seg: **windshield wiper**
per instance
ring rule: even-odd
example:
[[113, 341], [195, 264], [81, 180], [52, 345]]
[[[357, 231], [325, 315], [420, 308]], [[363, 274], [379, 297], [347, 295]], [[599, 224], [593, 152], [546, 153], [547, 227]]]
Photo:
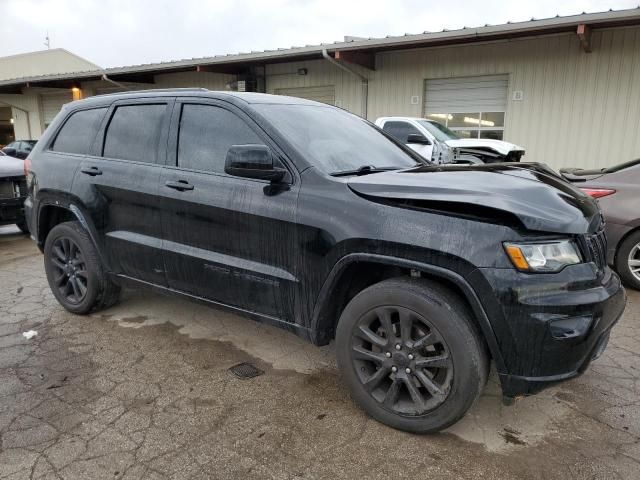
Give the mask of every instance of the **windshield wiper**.
[[387, 171], [398, 170], [405, 168], [411, 168], [409, 167], [377, 167], [369, 165], [365, 165], [356, 169], [341, 171], [332, 172], [330, 175], [333, 176], [346, 176], [355, 175], [359, 176]]

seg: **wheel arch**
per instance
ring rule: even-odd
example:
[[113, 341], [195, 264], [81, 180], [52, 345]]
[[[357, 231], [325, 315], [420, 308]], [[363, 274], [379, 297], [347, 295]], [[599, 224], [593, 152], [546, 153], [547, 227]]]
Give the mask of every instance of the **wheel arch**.
[[636, 225], [630, 229], [623, 234], [619, 239], [616, 245], [616, 248], [614, 256], [614, 265], [615, 265], [617, 261], [620, 248], [621, 245], [632, 235], [636, 233], [640, 232], [640, 225]]
[[[350, 279], [358, 271], [358, 267], [366, 266], [383, 271], [387, 278], [405, 276], [410, 273], [417, 272], [424, 278], [430, 278], [442, 284], [460, 296], [466, 303], [494, 360], [499, 371], [504, 371], [505, 365], [497, 341], [496, 337], [488, 317], [475, 291], [469, 283], [463, 276], [456, 272], [440, 266], [398, 258], [374, 254], [358, 254], [348, 254], [339, 260], [333, 268], [322, 287], [312, 315], [310, 332], [311, 340], [315, 345], [325, 345], [333, 338], [338, 319], [346, 304], [356, 294], [349, 296]], [[355, 293], [381, 280], [375, 280], [362, 283], [363, 288], [357, 288]]]
[[104, 265], [104, 258], [100, 243], [97, 240], [94, 227], [89, 219], [75, 203], [63, 203], [58, 201], [42, 203], [38, 208], [37, 221], [37, 233], [36, 240], [38, 248], [44, 252], [44, 245], [49, 232], [57, 225], [69, 221], [78, 221], [84, 230], [86, 230], [99, 255], [100, 259]]

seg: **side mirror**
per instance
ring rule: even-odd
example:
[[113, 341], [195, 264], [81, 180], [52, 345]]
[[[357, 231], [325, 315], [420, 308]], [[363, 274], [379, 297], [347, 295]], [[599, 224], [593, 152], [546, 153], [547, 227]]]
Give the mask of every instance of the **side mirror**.
[[264, 180], [268, 180], [274, 184], [280, 181], [286, 176], [286, 170], [281, 168], [274, 167], [273, 156], [271, 150], [266, 145], [233, 145], [228, 150], [225, 161], [225, 172], [230, 175], [240, 177]]
[[424, 136], [420, 134], [409, 134], [407, 138], [407, 142], [406, 143], [410, 144], [414, 144], [431, 145], [432, 143], [431, 141]]
[[1, 150], [6, 154], [6, 155], [15, 157], [17, 153], [16, 149], [11, 147], [7, 147]]

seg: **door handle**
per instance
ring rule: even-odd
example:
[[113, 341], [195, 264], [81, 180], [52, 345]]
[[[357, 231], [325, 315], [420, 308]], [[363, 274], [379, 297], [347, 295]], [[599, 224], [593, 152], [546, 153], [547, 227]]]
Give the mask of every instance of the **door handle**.
[[194, 190], [194, 186], [186, 181], [187, 180], [179, 180], [177, 181], [167, 181], [165, 184], [167, 187], [180, 191]]
[[90, 166], [92, 167], [87, 167], [81, 168], [81, 172], [88, 175], [93, 176], [102, 175], [103, 172], [98, 168], [94, 166]]

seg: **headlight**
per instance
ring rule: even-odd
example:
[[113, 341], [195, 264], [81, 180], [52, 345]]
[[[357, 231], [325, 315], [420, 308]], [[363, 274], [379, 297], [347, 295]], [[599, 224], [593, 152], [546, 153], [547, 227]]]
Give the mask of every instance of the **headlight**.
[[514, 265], [518, 270], [534, 272], [556, 272], [568, 265], [581, 263], [582, 259], [575, 243], [568, 240], [540, 243], [526, 243], [522, 244], [506, 243], [504, 245], [507, 254]]

